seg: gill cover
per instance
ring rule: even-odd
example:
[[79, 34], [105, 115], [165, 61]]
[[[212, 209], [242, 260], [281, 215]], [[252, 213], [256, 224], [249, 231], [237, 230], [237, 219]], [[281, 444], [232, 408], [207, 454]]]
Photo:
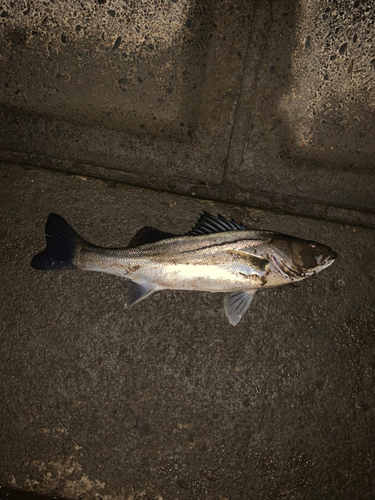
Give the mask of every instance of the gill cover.
[[330, 247], [311, 241], [301, 239], [291, 236], [277, 235], [272, 241], [273, 254], [275, 258], [275, 263], [280, 267], [282, 271], [290, 277], [303, 277], [316, 271], [328, 261], [336, 259], [337, 255]]

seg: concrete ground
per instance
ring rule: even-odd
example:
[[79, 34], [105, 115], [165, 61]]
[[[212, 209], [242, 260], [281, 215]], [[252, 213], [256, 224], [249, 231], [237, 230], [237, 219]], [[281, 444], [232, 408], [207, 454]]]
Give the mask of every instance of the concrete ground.
[[[3, 0], [0, 6], [0, 236], [1, 240], [0, 421], [0, 485], [73, 499], [182, 500], [375, 499], [374, 285], [375, 179], [374, 9], [371, 0], [144, 0], [25, 1]], [[126, 283], [118, 277], [78, 272], [39, 273], [29, 266], [32, 256], [44, 247], [44, 223], [50, 211], [60, 213], [87, 239], [106, 246], [125, 246], [139, 229], [147, 224], [170, 232], [187, 232], [203, 209], [230, 216], [246, 224], [313, 239], [332, 246], [340, 255], [332, 267], [300, 284], [257, 293], [246, 318], [236, 327], [230, 327], [223, 311], [223, 296], [201, 293], [163, 292], [125, 310]]]
[[18, 2], [3, 0], [0, 6], [0, 160], [37, 165], [179, 193], [280, 211], [375, 227], [374, 120], [375, 99], [374, 80], [375, 58], [373, 40], [375, 13], [372, 0], [208, 0], [201, 2], [194, 0], [83, 0], [79, 2], [51, 1]]
[[[375, 352], [374, 229], [279, 214], [127, 186], [122, 184], [10, 164], [0, 164], [1, 244], [0, 484], [71, 498], [177, 500], [194, 499], [341, 499], [373, 499], [375, 495]], [[224, 313], [222, 294], [163, 291], [131, 308], [125, 310], [126, 284], [121, 278], [94, 273], [72, 272], [38, 272], [29, 267], [32, 256], [44, 247], [44, 223], [50, 211], [61, 214], [88, 240], [104, 246], [125, 246], [138, 229], [148, 224], [166, 231], [185, 233], [191, 227], [202, 210], [228, 215], [252, 227], [274, 230], [312, 239], [332, 246], [340, 255], [332, 267], [299, 284], [257, 293], [248, 313], [236, 328], [229, 325]]]

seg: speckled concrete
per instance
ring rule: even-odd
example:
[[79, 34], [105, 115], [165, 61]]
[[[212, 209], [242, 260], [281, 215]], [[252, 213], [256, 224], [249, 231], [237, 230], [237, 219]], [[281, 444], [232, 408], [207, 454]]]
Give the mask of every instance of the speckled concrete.
[[[138, 153], [140, 164], [156, 163], [159, 170], [166, 168], [171, 174], [175, 166], [164, 166], [164, 158], [177, 150], [178, 162], [185, 162], [183, 177], [200, 178], [191, 165], [190, 156], [198, 156], [206, 164], [204, 157], [212, 157], [206, 176], [214, 169], [221, 175], [229, 145], [231, 128], [240, 85], [253, 9], [252, 2], [197, 2], [190, 0], [176, 0], [139, 2], [116, 0], [73, 3], [57, 0], [53, 2], [33, 2], [26, 4], [4, 1], [0, 15], [2, 55], [0, 62], [1, 107], [40, 116], [63, 119], [76, 124], [122, 131], [122, 141], [109, 155], [105, 144], [92, 140], [93, 149], [99, 149], [99, 157], [89, 158], [81, 154], [81, 160], [98, 163], [104, 154], [106, 167], [113, 167], [113, 157], [122, 155], [122, 169], [129, 170], [128, 163], [135, 163], [131, 135], [151, 145], [151, 153]], [[43, 154], [43, 147], [36, 144], [21, 132], [16, 137], [7, 133], [4, 125], [2, 149], [20, 150], [20, 142], [26, 151]], [[74, 127], [68, 134], [71, 144], [68, 150], [63, 146], [66, 134], [62, 129], [54, 135], [50, 146], [53, 156], [73, 158], [76, 144]], [[49, 124], [47, 119], [46, 125], [35, 128], [40, 139]], [[130, 167], [140, 177], [137, 167]]]
[[113, 0], [83, 1], [79, 3], [56, 1], [13, 2], [6, 0], [1, 3], [0, 106], [0, 159], [69, 171], [180, 193], [375, 227], [374, 182], [374, 57], [372, 38], [374, 10], [371, 0], [311, 0], [209, 1], [177, 0], [140, 2]]
[[[11, 57], [4, 58], [2, 67], [3, 103], [33, 112], [47, 112], [53, 115], [91, 124], [96, 121], [107, 127], [123, 129], [138, 133], [151, 133], [160, 135], [165, 127], [182, 139], [190, 133], [194, 120], [194, 95], [201, 87], [203, 57], [201, 52], [207, 44], [204, 33], [207, 14], [204, 7], [199, 11], [201, 22], [194, 23], [194, 6], [189, 2], [129, 2], [115, 1], [71, 3], [59, 0], [55, 2], [42, 2], [28, 3], [27, 10], [22, 2], [7, 2], [3, 5], [2, 18], [2, 46]], [[188, 92], [191, 96], [190, 106], [186, 106], [184, 97]], [[200, 45], [195, 44], [196, 36], [194, 30], [200, 32]], [[19, 70], [20, 61], [24, 72], [21, 77]], [[41, 102], [41, 91], [46, 96]]]
[[237, 180], [238, 185], [249, 190], [268, 190], [275, 193], [312, 199], [319, 203], [374, 211], [374, 175], [375, 131], [374, 108], [375, 104], [374, 83], [375, 54], [372, 39], [375, 13], [372, 1], [314, 1], [290, 2], [280, 0], [258, 8], [252, 34], [254, 39], [249, 46], [253, 46], [256, 55], [246, 67], [233, 138], [228, 174]]
[[[1, 247], [0, 484], [73, 498], [173, 500], [207, 499], [312, 499], [369, 500], [374, 498], [375, 458], [375, 405], [374, 230], [277, 214], [134, 188], [120, 184], [1, 163]], [[191, 228], [202, 209], [234, 217], [249, 226], [280, 231], [324, 242], [339, 252], [339, 258], [329, 269], [295, 286], [258, 292], [243, 322], [232, 328], [226, 319], [220, 294], [161, 292], [128, 310], [124, 309], [126, 286], [122, 278], [78, 271], [45, 273], [33, 270], [29, 264], [33, 255], [44, 247], [44, 223], [51, 210], [62, 215], [89, 241], [108, 246], [124, 246], [144, 224], [181, 233]]]
[[[2, 285], [0, 291], [0, 484], [73, 499], [180, 500], [314, 500], [318, 499], [369, 500], [375, 499], [375, 424], [374, 261], [375, 235], [373, 3], [369, 0], [209, 0], [122, 1], [2, 0], [0, 7], [0, 272]], [[44, 246], [43, 226], [50, 211], [62, 214], [87, 240], [107, 246], [124, 246], [144, 224], [181, 234], [191, 227], [202, 209], [229, 215], [249, 225], [315, 239], [333, 247], [340, 255], [334, 266], [298, 285], [258, 293], [243, 321], [235, 329], [227, 323], [220, 294], [162, 292], [125, 311], [126, 284], [118, 277], [79, 272], [43, 273], [30, 268], [31, 257]]]

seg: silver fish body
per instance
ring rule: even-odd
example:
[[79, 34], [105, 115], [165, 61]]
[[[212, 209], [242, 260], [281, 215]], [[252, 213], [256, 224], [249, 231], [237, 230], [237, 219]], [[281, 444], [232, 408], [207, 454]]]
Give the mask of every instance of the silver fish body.
[[136, 303], [158, 290], [169, 289], [228, 293], [224, 302], [225, 311], [231, 324], [237, 324], [247, 309], [255, 292], [259, 289], [279, 286], [301, 280], [331, 265], [337, 256], [329, 247], [290, 236], [268, 231], [251, 230], [221, 216], [215, 217], [205, 212], [200, 218], [195, 227], [184, 236], [177, 236], [147, 227], [137, 233], [127, 248], [116, 249], [97, 247], [85, 241], [59, 216], [51, 214], [46, 225], [47, 249], [34, 257], [31, 265], [37, 269], [77, 269], [115, 274], [130, 280], [128, 305]]

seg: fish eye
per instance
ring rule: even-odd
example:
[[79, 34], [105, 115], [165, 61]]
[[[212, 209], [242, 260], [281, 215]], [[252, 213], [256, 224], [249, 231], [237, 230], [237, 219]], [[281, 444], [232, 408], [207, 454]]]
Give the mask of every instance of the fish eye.
[[311, 248], [315, 249], [317, 246], [317, 244], [313, 242], [311, 242], [310, 245]]

